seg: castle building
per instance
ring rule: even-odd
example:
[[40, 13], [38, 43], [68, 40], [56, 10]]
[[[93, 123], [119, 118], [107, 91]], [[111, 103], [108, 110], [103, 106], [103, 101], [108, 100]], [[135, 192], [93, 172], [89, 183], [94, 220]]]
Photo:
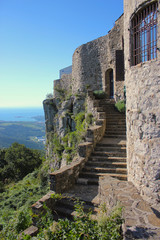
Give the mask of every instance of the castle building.
[[72, 88], [72, 94], [86, 92], [88, 88], [91, 90], [105, 90], [108, 99], [115, 99], [116, 102], [124, 99], [124, 87], [126, 90], [126, 112], [127, 134], [127, 162], [128, 180], [132, 182], [146, 199], [151, 202], [152, 200], [160, 201], [160, 109], [160, 8], [160, 0], [124, 0], [124, 14], [116, 21], [114, 26], [107, 35], [82, 45], [75, 50], [72, 61], [72, 73], [61, 75], [61, 79], [54, 81], [55, 88], [59, 84], [61, 88], [68, 90]]
[[126, 112], [127, 132], [127, 158], [128, 180], [133, 182], [136, 187], [140, 190], [141, 194], [151, 201], [154, 199], [160, 200], [160, 118], [160, 54], [159, 50], [160, 42], [160, 18], [159, 9], [160, 1], [128, 0], [124, 0], [124, 44], [125, 66], [125, 79], [127, 102]]

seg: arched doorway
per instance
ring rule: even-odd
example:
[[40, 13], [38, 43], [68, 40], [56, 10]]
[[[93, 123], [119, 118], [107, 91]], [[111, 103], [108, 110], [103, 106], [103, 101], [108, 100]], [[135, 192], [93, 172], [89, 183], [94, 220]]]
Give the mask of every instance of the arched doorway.
[[107, 94], [107, 97], [110, 99], [114, 98], [114, 80], [113, 69], [108, 69], [105, 74], [105, 90]]

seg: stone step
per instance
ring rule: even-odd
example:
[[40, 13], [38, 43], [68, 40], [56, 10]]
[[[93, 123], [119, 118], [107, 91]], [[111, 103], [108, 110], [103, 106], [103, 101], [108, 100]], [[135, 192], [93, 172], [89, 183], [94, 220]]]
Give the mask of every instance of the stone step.
[[120, 133], [126, 133], [126, 129], [122, 128], [121, 128], [117, 126], [117, 130], [116, 128], [112, 128], [109, 126], [107, 126], [106, 129], [105, 133], [110, 133], [114, 132], [115, 133], [119, 132]]
[[127, 175], [125, 174], [109, 173], [104, 173], [88, 172], [84, 172], [80, 173], [79, 177], [82, 178], [84, 178], [90, 180], [89, 182], [88, 180], [88, 185], [90, 181], [90, 185], [91, 183], [92, 185], [91, 181], [92, 183], [91, 179], [93, 178], [94, 180], [93, 182], [97, 182], [95, 181], [96, 178], [98, 182], [99, 177], [103, 177], [108, 176], [116, 178], [120, 180], [122, 180], [126, 181], [127, 179]]
[[116, 162], [111, 162], [97, 161], [88, 161], [86, 164], [86, 166], [99, 167], [114, 168], [126, 168], [127, 166], [126, 162], [118, 162], [114, 161]]
[[106, 132], [105, 130], [105, 135], [126, 135], [126, 131], [122, 130], [116, 130], [118, 131], [112, 130], [107, 130]]
[[81, 177], [83, 178], [79, 177], [77, 180], [76, 184], [79, 185], [98, 185], [98, 178], [89, 178]]
[[114, 108], [115, 104], [115, 100], [113, 99], [102, 99], [104, 100], [99, 100], [99, 106], [106, 106], [108, 104], [110, 106], [114, 105], [113, 106]]
[[60, 207], [54, 207], [53, 216], [55, 221], [59, 220], [57, 219], [61, 219], [68, 218], [70, 220], [72, 220], [74, 215], [75, 215], [75, 211], [72, 210], [62, 206], [58, 206]]
[[104, 108], [102, 107], [96, 107], [97, 112], [104, 112]]
[[109, 113], [112, 114], [118, 113], [120, 112], [116, 112], [114, 106], [111, 105], [111, 107], [108, 103], [107, 105], [101, 105], [98, 107], [102, 107], [107, 114]]
[[[77, 198], [71, 197], [73, 198], [64, 197], [66, 198], [63, 198], [57, 202], [56, 207], [58, 206], [62, 206], [68, 209], [74, 210], [76, 208], [74, 207], [77, 201]], [[92, 202], [86, 201], [83, 199], [79, 199], [79, 202], [83, 202], [84, 211], [86, 211], [87, 212], [90, 208], [93, 212], [96, 208], [97, 206], [98, 208], [98, 204], [93, 204]]]
[[126, 120], [121, 118], [115, 118], [111, 117], [113, 118], [106, 118], [106, 123], [111, 124], [113, 125], [118, 123], [120, 124], [124, 123], [122, 124], [126, 124]]
[[125, 125], [121, 124], [117, 124], [113, 126], [113, 125], [108, 124], [107, 123], [105, 132], [111, 131], [115, 132], [119, 131], [120, 132], [126, 132], [126, 128]]
[[95, 146], [98, 147], [108, 147], [115, 148], [113, 147], [122, 148], [126, 147], [126, 143], [105, 143], [104, 141], [99, 143]]
[[106, 128], [111, 128], [111, 130], [113, 126], [116, 128], [121, 126], [121, 127], [125, 128], [126, 126], [126, 124], [124, 120], [122, 123], [122, 120], [118, 120], [114, 121], [113, 120], [109, 122], [106, 121]]
[[112, 157], [116, 157], [114, 156], [119, 157], [126, 157], [126, 152], [119, 152], [113, 151], [115, 152], [103, 151], [96, 151], [96, 150], [90, 155], [93, 156], [103, 156], [110, 157], [108, 156]]
[[113, 147], [107, 146], [108, 147], [104, 146], [96, 146], [95, 151], [101, 151], [105, 152], [103, 151], [112, 152], [116, 152], [114, 151], [119, 152], [125, 152], [126, 154], [126, 147], [120, 147], [122, 146], [117, 147], [116, 145], [116, 147], [112, 146]]
[[99, 174], [104, 173], [110, 173], [123, 174], [127, 174], [127, 169], [123, 168], [114, 168], [110, 167], [110, 168], [99, 167], [85, 166], [82, 170], [83, 174], [84, 172], [97, 173], [101, 173]]
[[[54, 219], [57, 220], [60, 218], [67, 218], [71, 220], [72, 220], [76, 213], [75, 211], [75, 207], [74, 207], [76, 203], [77, 199], [72, 197], [73, 198], [63, 197], [61, 198], [63, 199], [59, 199], [56, 204], [54, 208], [53, 215], [54, 215]], [[83, 201], [84, 212], [92, 211], [93, 214], [97, 214], [98, 210], [98, 205], [96, 204], [92, 205], [94, 204], [90, 202], [85, 202]], [[83, 200], [79, 200], [80, 203]]]
[[107, 122], [106, 125], [107, 128], [109, 126], [112, 130], [112, 128], [116, 129], [120, 129], [118, 128], [122, 129], [126, 129], [126, 123], [124, 122], [125, 123], [120, 122], [118, 123], [117, 121], [113, 123], [112, 120], [111, 122]]
[[106, 134], [108, 135], [105, 134], [103, 138], [118, 138], [122, 140], [123, 138], [125, 140], [126, 139], [126, 135], [112, 135]]
[[110, 117], [112, 118], [107, 117], [109, 118], [106, 117], [106, 123], [111, 124], [115, 125], [113, 124], [118, 123], [122, 124], [120, 123], [126, 124], [126, 120], [122, 118], [116, 117], [118, 118]]
[[111, 118], [115, 119], [119, 119], [126, 120], [126, 116], [121, 114], [113, 113], [107, 113], [106, 111], [106, 118], [109, 119], [113, 119]]
[[106, 117], [111, 118], [111, 117], [118, 118], [126, 119], [126, 115], [117, 113], [118, 112], [107, 112], [106, 110]]
[[88, 158], [90, 159], [87, 161], [98, 162], [96, 161], [100, 162], [104, 162], [109, 163], [118, 162], [116, 163], [122, 162], [126, 163], [126, 157], [122, 157], [112, 156], [93, 156]]
[[126, 116], [127, 115], [123, 114], [117, 112], [107, 113], [106, 111], [106, 117], [115, 117], [120, 118], [118, 117], [126, 118]]

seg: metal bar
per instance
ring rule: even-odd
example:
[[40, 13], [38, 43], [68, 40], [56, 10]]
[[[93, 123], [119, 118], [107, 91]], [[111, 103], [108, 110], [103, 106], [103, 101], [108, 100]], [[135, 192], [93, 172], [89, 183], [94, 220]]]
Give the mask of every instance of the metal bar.
[[135, 65], [141, 62], [148, 61], [152, 59], [157, 58], [157, 14], [158, 4], [157, 2], [149, 5], [145, 8], [140, 11], [132, 20], [132, 26], [131, 24], [132, 32], [132, 64]]

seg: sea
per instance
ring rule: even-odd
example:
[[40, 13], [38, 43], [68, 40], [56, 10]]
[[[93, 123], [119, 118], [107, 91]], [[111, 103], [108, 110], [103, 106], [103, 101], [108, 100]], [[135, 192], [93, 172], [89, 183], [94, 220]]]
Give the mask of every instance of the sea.
[[18, 122], [25, 121], [27, 122], [42, 121], [40, 122], [44, 121], [44, 111], [42, 107], [30, 107], [26, 108], [0, 108], [0, 121], [20, 121]]

